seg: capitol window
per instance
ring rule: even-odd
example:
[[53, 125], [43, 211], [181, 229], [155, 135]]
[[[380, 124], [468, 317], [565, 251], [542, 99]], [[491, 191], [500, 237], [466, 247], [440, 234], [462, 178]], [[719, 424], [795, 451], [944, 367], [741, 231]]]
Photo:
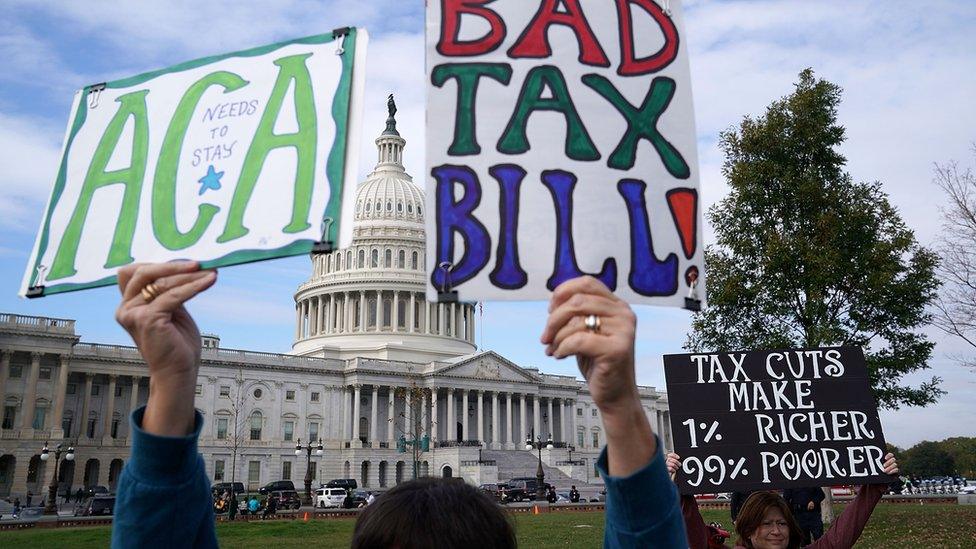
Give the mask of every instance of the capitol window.
[[362, 268], [364, 267], [365, 259], [365, 251], [361, 249], [358, 253], [358, 268]]
[[418, 252], [414, 251], [412, 254], [411, 267], [414, 271], [418, 269], [418, 256], [419, 258]]
[[402, 270], [405, 266], [405, 251], [401, 249], [398, 253], [398, 258], [397, 267]]
[[407, 208], [407, 212], [410, 214], [414, 213], [413, 212], [413, 205], [408, 203]]
[[371, 203], [366, 203], [366, 211], [369, 212], [371, 211]]
[[217, 421], [216, 438], [219, 440], [223, 440], [227, 438], [228, 420], [227, 418], [218, 418]]
[[397, 202], [397, 211], [398, 213], [402, 213], [403, 211], [403, 206], [402, 202]]
[[392, 266], [392, 251], [388, 249], [386, 251], [385, 249], [384, 266], [386, 268], [391, 268]]
[[39, 371], [39, 379], [43, 380], [47, 380], [51, 379], [51, 374], [52, 372], [50, 367], [41, 367]]
[[263, 396], [263, 392], [261, 388], [256, 388], [252, 393], [255, 399], [259, 399]]
[[286, 393], [286, 400], [289, 401], [294, 401], [295, 399], [295, 391], [293, 390], [287, 390]]
[[311, 396], [310, 398], [311, 402], [319, 402], [320, 398], [320, 393], [318, 392], [311, 392]]
[[230, 387], [228, 386], [221, 386], [219, 392], [219, 396], [224, 397], [228, 397], [229, 399], [230, 393]]
[[375, 249], [373, 249], [371, 253], [371, 267], [376, 268], [379, 266], [379, 251]]
[[250, 420], [250, 440], [256, 441], [261, 440], [263, 421], [262, 415], [258, 410], [252, 413]]

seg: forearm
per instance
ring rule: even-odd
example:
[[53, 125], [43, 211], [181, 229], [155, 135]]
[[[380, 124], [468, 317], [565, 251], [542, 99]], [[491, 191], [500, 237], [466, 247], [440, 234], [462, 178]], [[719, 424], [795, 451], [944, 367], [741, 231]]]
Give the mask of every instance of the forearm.
[[194, 367], [178, 374], [156, 374], [151, 376], [149, 385], [150, 389], [142, 424], [143, 431], [153, 435], [172, 437], [184, 436], [193, 432], [195, 413], [194, 406], [197, 368], [195, 364]]
[[606, 435], [609, 474], [618, 477], [626, 477], [648, 465], [657, 451], [657, 441], [640, 404], [639, 398], [635, 395], [634, 399], [617, 406], [601, 408], [601, 413]]

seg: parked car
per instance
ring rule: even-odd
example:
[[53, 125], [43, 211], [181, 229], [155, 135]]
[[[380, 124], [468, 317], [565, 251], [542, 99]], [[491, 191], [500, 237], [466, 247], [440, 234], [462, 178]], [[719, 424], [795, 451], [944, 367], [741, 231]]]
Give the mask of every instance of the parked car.
[[606, 503], [606, 490], [601, 490], [594, 496], [589, 499], [589, 502], [597, 502]]
[[105, 516], [114, 514], [115, 496], [112, 496], [100, 494], [86, 498], [80, 506], [76, 506], [73, 516]]
[[91, 486], [86, 488], [83, 492], [83, 497], [92, 497], [96, 495], [103, 494], [108, 494], [109, 492], [108, 488], [104, 486]]
[[321, 488], [315, 491], [314, 505], [319, 508], [323, 509], [328, 508], [341, 508], [347, 492], [345, 488]]
[[222, 482], [213, 484], [211, 488], [212, 492], [215, 496], [220, 496], [225, 492], [229, 492], [233, 486], [233, 491], [240, 500], [241, 495], [245, 493], [245, 488], [243, 482]]
[[301, 506], [301, 500], [298, 494], [295, 490], [284, 490], [280, 491], [270, 492], [269, 497], [276, 497], [278, 500], [278, 510], [284, 510], [289, 509], [298, 510]]
[[500, 487], [500, 500], [504, 503], [512, 502], [531, 501], [535, 500], [536, 494], [537, 483], [536, 479], [512, 479]]
[[507, 485], [499, 483], [489, 483], [487, 484], [481, 484], [479, 487], [480, 490], [493, 498], [497, 500], [501, 500], [501, 495], [502, 489]]
[[258, 492], [263, 495], [266, 495], [272, 492], [279, 491], [295, 491], [295, 487], [293, 482], [289, 480], [280, 480], [271, 482], [260, 488], [259, 488]]
[[353, 479], [333, 479], [328, 482], [325, 486], [327, 488], [341, 488], [350, 489], [354, 490], [358, 488], [357, 480]]
[[362, 490], [355, 490], [353, 493], [353, 507], [356, 508], [361, 507], [365, 507], [367, 503], [367, 498], [370, 492]]

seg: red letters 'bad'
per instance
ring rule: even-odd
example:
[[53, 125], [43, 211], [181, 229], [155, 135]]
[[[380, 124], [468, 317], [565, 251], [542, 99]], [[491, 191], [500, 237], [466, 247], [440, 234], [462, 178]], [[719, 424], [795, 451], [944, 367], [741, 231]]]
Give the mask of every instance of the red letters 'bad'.
[[[436, 49], [441, 55], [454, 57], [475, 56], [491, 52], [501, 44], [506, 35], [506, 28], [503, 20], [498, 13], [484, 6], [495, 0], [441, 0], [442, 15], [441, 20], [440, 38]], [[489, 23], [490, 31], [484, 36], [473, 40], [459, 41], [461, 15], [469, 15], [481, 17]]]

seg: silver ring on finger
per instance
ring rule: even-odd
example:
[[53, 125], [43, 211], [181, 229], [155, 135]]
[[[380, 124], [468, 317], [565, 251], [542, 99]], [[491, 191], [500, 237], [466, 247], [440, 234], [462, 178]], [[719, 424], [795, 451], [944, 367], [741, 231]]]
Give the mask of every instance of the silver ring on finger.
[[593, 333], [597, 333], [600, 332], [602, 322], [600, 317], [594, 314], [590, 314], [585, 317], [584, 321], [584, 325], [587, 330]]

